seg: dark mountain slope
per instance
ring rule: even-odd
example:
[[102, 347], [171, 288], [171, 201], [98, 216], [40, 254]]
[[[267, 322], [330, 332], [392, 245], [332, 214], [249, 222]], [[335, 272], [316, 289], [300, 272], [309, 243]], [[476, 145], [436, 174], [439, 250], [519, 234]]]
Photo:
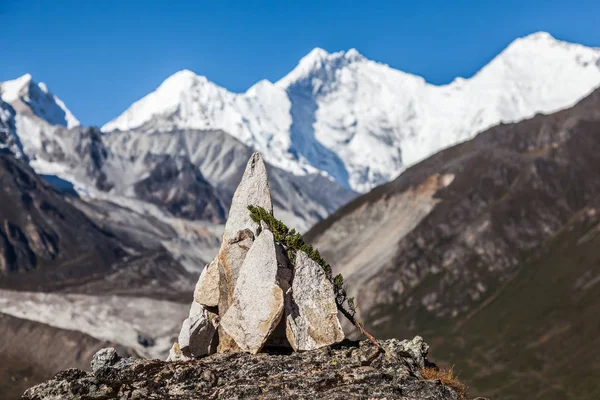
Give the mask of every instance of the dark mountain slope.
[[54, 282], [67, 281], [92, 272], [106, 269], [116, 260], [124, 255], [124, 251], [107, 233], [102, 231], [81, 212], [67, 202], [59, 192], [43, 180], [24, 162], [14, 157], [11, 153], [5, 151], [0, 154], [0, 215], [0, 286], [12, 288], [21, 287], [34, 288], [49, 281]]
[[[182, 300], [195, 279], [160, 245], [165, 229], [155, 220], [153, 232], [143, 227], [137, 227], [121, 213], [122, 222], [131, 224], [131, 229], [143, 229], [134, 235], [125, 233], [104, 217], [90, 212], [88, 216], [78, 208], [93, 207], [76, 198], [70, 199], [41, 178], [24, 162], [4, 150], [0, 155], [0, 251], [0, 288], [37, 291], [62, 291], [92, 294], [118, 294], [141, 295], [161, 299]], [[130, 211], [132, 218], [137, 217]]]
[[167, 155], [159, 155], [147, 154], [145, 158], [146, 164], [151, 165], [149, 176], [135, 183], [134, 188], [137, 198], [163, 207], [173, 215], [177, 217], [195, 220], [200, 219], [217, 223], [224, 223], [227, 211], [223, 202], [217, 195], [210, 183], [205, 180], [200, 171], [187, 157], [179, 157], [175, 158]]
[[[94, 353], [99, 349], [105, 347], [111, 343], [98, 340], [79, 332], [60, 329], [37, 322], [17, 318], [0, 313], [0, 360], [0, 400], [13, 400], [19, 398], [26, 388], [31, 386], [33, 382], [40, 382], [50, 378], [59, 371], [66, 368], [76, 368], [89, 369], [89, 361]], [[121, 347], [122, 351], [129, 353], [126, 349]]]
[[[496, 297], [509, 281], [518, 286], [536, 259], [542, 269], [550, 259], [558, 263], [548, 269], [548, 280], [564, 271], [574, 272], [571, 280], [556, 279], [560, 290], [544, 280], [536, 281], [540, 292], [559, 297], [579, 292], [568, 285], [570, 281], [593, 273], [593, 263], [581, 264], [582, 270], [573, 270], [568, 258], [539, 258], [544, 245], [563, 231], [585, 207], [591, 206], [600, 194], [600, 89], [572, 108], [550, 115], [539, 115], [521, 123], [500, 125], [482, 133], [472, 140], [445, 150], [412, 167], [395, 180], [355, 200], [326, 220], [316, 225], [306, 236], [335, 268], [344, 273], [351, 288], [356, 286], [360, 312], [373, 332], [382, 337], [403, 336], [418, 332], [426, 337], [450, 335], [447, 329], [479, 309], [479, 321], [495, 321], [500, 311], [481, 307]], [[551, 317], [552, 303], [548, 302], [545, 311], [528, 309], [527, 294], [524, 290], [521, 302], [512, 306], [529, 310], [527, 325], [507, 314], [503, 320], [506, 329], [490, 329], [484, 333], [475, 328], [465, 331], [463, 335], [482, 336], [488, 341], [487, 366], [501, 369], [502, 357], [513, 358], [515, 350], [524, 361], [533, 354], [529, 347], [515, 349], [512, 339], [528, 326], [549, 327], [557, 321]], [[492, 375], [488, 381], [475, 380], [474, 387], [485, 393], [489, 387], [502, 387], [496, 394], [504, 398], [517, 390], [522, 395], [540, 394], [535, 378], [560, 387], [588, 380], [585, 375], [568, 382], [570, 364], [554, 364], [554, 374], [547, 372], [554, 359], [547, 354], [535, 365], [508, 363], [510, 373], [521, 377], [518, 388], [502, 386], [500, 375]], [[572, 348], [587, 349], [594, 345], [588, 336], [568, 336], [556, 336], [563, 340], [573, 340]], [[563, 316], [567, 325], [576, 326], [576, 317], [566, 312]], [[456, 337], [467, 348], [472, 343], [460, 334]], [[481, 373], [482, 363], [464, 373]], [[587, 328], [600, 335], [597, 325], [589, 324]], [[580, 392], [587, 398], [595, 398], [589, 390]], [[528, 372], [535, 368], [539, 374], [536, 378]], [[473, 382], [473, 376], [463, 375], [466, 380]], [[543, 354], [551, 347], [541, 347]], [[574, 247], [569, 254], [578, 254]]]
[[456, 365], [474, 388], [492, 398], [513, 399], [535, 398], [540, 399], [600, 399], [600, 259], [600, 226], [599, 201], [595, 207], [589, 207], [580, 212], [539, 250], [539, 254], [531, 261], [524, 264], [504, 286], [471, 312], [458, 318], [451, 324], [434, 328], [437, 335], [429, 335], [439, 353], [444, 355], [445, 361]]

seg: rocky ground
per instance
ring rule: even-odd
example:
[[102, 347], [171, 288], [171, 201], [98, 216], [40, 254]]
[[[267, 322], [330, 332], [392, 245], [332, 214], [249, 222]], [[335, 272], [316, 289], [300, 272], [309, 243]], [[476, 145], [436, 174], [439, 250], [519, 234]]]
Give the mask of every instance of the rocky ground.
[[59, 373], [51, 380], [31, 388], [23, 394], [22, 400], [42, 400], [76, 398], [83, 399], [269, 399], [385, 399], [453, 400], [464, 399], [463, 394], [438, 380], [423, 379], [420, 370], [433, 365], [427, 361], [428, 346], [419, 336], [410, 341], [388, 340], [381, 343], [381, 350], [369, 342], [357, 342], [345, 341], [339, 344], [307, 352], [282, 352], [269, 351], [255, 355], [244, 353], [219, 353], [198, 360], [170, 362], [119, 357], [113, 349], [103, 349], [95, 355], [92, 361], [92, 373], [76, 369], [69, 369]]

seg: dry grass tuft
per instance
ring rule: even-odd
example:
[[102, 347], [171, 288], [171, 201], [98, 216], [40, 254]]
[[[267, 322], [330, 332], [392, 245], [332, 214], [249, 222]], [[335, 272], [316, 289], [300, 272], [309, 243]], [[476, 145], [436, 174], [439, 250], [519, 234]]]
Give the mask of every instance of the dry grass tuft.
[[454, 375], [454, 366], [448, 370], [444, 369], [432, 368], [427, 367], [420, 370], [422, 377], [427, 380], [438, 380], [444, 385], [453, 389], [458, 395], [460, 400], [466, 399], [467, 391], [467, 386], [459, 380], [457, 375]]

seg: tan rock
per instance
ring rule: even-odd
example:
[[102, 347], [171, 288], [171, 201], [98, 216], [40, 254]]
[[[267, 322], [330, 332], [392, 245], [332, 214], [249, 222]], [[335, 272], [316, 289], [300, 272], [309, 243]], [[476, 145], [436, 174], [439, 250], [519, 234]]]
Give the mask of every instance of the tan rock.
[[194, 298], [196, 302], [206, 307], [216, 307], [219, 303], [219, 269], [218, 260], [215, 259], [203, 269], [195, 288]]
[[287, 291], [285, 308], [286, 318], [286, 335], [291, 346], [297, 351], [303, 351], [312, 350], [339, 342], [344, 339], [344, 334], [337, 316], [338, 312], [332, 283], [327, 278], [322, 268], [302, 251], [297, 251], [294, 274], [291, 290]]
[[248, 252], [240, 270], [233, 294], [231, 305], [221, 319], [221, 327], [235, 342], [241, 350], [255, 354], [260, 351], [281, 320], [284, 307], [284, 295], [278, 281], [278, 257], [273, 235], [269, 230], [264, 230], [256, 239]]
[[261, 155], [257, 152], [253, 153], [248, 162], [242, 178], [234, 194], [223, 236], [223, 244], [237, 235], [239, 231], [250, 229], [255, 233], [258, 225], [251, 220], [247, 207], [250, 205], [260, 206], [271, 213], [273, 209], [268, 181], [267, 171]]
[[177, 361], [185, 361], [189, 360], [185, 357], [184, 357], [179, 346], [177, 342], [176, 343], [175, 342], [170, 350], [169, 355], [166, 361], [172, 361], [170, 362]]
[[[217, 257], [219, 272], [219, 300], [218, 309], [221, 316], [225, 314], [231, 305], [234, 289], [238, 278], [239, 272], [248, 252], [254, 241], [254, 235], [250, 229], [246, 229], [241, 231], [236, 235], [225, 243], [225, 241]], [[219, 352], [234, 352], [239, 351], [239, 347], [234, 342], [220, 326], [219, 331]]]

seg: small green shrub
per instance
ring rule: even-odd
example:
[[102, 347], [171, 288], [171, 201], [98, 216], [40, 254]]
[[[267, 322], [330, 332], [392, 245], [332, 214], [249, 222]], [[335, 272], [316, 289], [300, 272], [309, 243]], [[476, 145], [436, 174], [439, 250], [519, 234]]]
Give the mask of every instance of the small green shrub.
[[290, 230], [287, 226], [262, 207], [250, 205], [248, 207], [251, 219], [260, 226], [261, 220], [267, 225], [274, 235], [274, 239], [285, 247], [289, 258], [294, 263], [297, 251], [303, 251], [316, 263], [323, 269], [328, 280], [332, 283], [338, 309], [355, 324], [354, 317], [356, 311], [354, 298], [348, 296], [343, 277], [340, 273], [334, 277], [332, 275], [332, 268], [321, 256], [318, 250], [307, 244], [303, 240], [301, 235], [293, 229]]

